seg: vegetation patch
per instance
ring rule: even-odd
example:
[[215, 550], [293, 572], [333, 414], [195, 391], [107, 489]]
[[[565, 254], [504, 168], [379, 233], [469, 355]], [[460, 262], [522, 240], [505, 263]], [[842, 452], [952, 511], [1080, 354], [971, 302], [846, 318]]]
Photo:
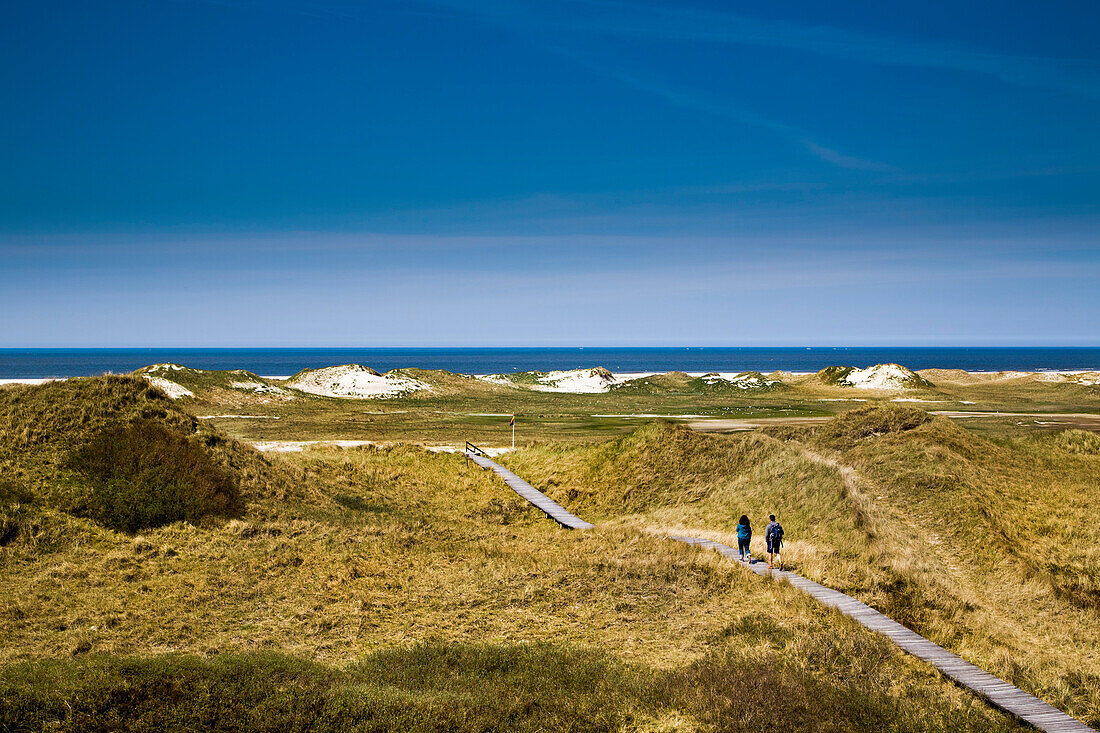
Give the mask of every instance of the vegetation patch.
[[139, 658], [96, 655], [15, 665], [0, 669], [0, 730], [118, 731], [425, 731], [471, 731], [618, 730], [639, 705], [636, 692], [639, 681], [622, 666], [600, 656], [540, 645], [506, 647], [429, 643], [377, 653], [342, 671], [297, 657], [269, 653], [222, 655], [208, 659], [184, 655]]
[[67, 466], [88, 480], [91, 490], [83, 504], [73, 507], [75, 513], [92, 518], [104, 526], [130, 533], [182, 520], [197, 524], [208, 515], [235, 516], [241, 512], [242, 506], [238, 479], [232, 472], [218, 463], [205, 447], [157, 422], [147, 419], [110, 427], [100, 432], [70, 456]]
[[910, 430], [929, 422], [932, 418], [926, 411], [915, 408], [889, 405], [891, 406], [871, 406], [848, 411], [828, 422], [817, 431], [818, 441], [831, 447], [838, 448], [846, 447], [862, 439]]
[[1088, 431], [1075, 429], [1059, 432], [1055, 442], [1058, 449], [1070, 454], [1086, 456], [1100, 456], [1100, 435]]
[[699, 392], [700, 382], [684, 372], [674, 371], [669, 373], [651, 375], [628, 380], [610, 387], [613, 393], [622, 394], [630, 393], [651, 395], [660, 394], [688, 394]]
[[[0, 729], [80, 731], [366, 731], [720, 731], [781, 730], [1010, 731], [1020, 726], [956, 692], [945, 698], [932, 674], [916, 675], [887, 643], [867, 637], [849, 646], [822, 635], [812, 642], [817, 654], [794, 661], [773, 648], [756, 651], [726, 645], [684, 668], [666, 672], [626, 664], [601, 652], [553, 644], [504, 645], [426, 642], [380, 651], [346, 667], [336, 668], [295, 656], [273, 653], [227, 654], [206, 658], [188, 655], [125, 657], [91, 654], [68, 660], [45, 660], [0, 667]], [[907, 696], [893, 694], [899, 671], [911, 678]]]
[[58, 510], [93, 519], [106, 527], [132, 532], [181, 520], [196, 522], [209, 515], [237, 516], [243, 509], [245, 500], [266, 492], [286, 492], [286, 482], [257, 452], [223, 436], [182, 409], [160, 391], [140, 377], [114, 376], [71, 380], [0, 391], [0, 474], [5, 477], [0, 490], [0, 505], [34, 506], [41, 510]]
[[855, 371], [855, 367], [831, 366], [818, 371], [815, 376], [815, 379], [822, 384], [835, 386], [844, 383], [849, 374]]

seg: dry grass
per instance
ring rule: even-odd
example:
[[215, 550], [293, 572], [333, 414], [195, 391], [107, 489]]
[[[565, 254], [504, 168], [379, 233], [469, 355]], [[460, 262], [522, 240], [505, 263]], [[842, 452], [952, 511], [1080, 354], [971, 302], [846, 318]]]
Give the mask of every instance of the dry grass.
[[756, 522], [758, 539], [767, 513], [779, 514], [789, 540], [785, 557], [802, 574], [856, 596], [970, 660], [1091, 723], [1100, 723], [1100, 629], [1097, 596], [1100, 573], [1095, 476], [1100, 475], [1100, 458], [1088, 452], [1093, 439], [1079, 434], [1040, 434], [995, 442], [983, 439], [943, 418], [931, 420], [910, 410], [873, 408], [854, 412], [825, 427], [728, 436], [696, 435], [672, 426], [650, 428], [597, 448], [549, 446], [526, 450], [505, 459], [513, 469], [570, 506], [586, 507], [590, 514], [652, 531], [694, 534], [733, 544], [736, 519], [745, 512]]
[[[5, 489], [2, 513], [16, 529], [0, 548], [0, 662], [0, 715], [5, 728], [123, 729], [223, 727], [235, 729], [559, 729], [564, 721], [577, 730], [747, 730], [786, 718], [819, 730], [1013, 729], [1014, 724], [867, 631], [782, 584], [760, 579], [711, 554], [662, 540], [622, 523], [583, 533], [559, 530], [503, 487], [491, 474], [465, 464], [462, 458], [413, 448], [317, 449], [267, 462], [231, 442], [210, 444], [230, 467], [252, 467], [246, 514], [230, 522], [175, 523], [130, 536], [67, 513], [50, 481], [64, 481], [65, 434], [44, 433], [21, 447], [38, 446], [37, 452], [5, 454], [36, 490], [28, 502], [20, 482]], [[109, 380], [84, 386], [98, 400], [103, 389], [129, 394], [68, 441], [77, 446], [107, 423], [163, 411], [162, 420], [188, 422], [158, 397]], [[759, 436], [738, 458], [746, 468], [783, 453], [774, 440]], [[691, 478], [700, 487], [722, 457], [708, 441], [697, 453], [706, 462]], [[48, 418], [59, 425], [82, 409], [77, 398]], [[27, 402], [10, 409], [27, 422]], [[667, 483], [663, 500], [674, 504], [673, 484]], [[689, 435], [677, 450], [697, 451]]]

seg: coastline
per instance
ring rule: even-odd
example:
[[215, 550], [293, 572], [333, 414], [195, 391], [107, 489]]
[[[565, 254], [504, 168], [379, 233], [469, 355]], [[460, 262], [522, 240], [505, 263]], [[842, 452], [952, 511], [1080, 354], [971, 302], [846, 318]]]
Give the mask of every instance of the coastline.
[[[1007, 369], [999, 370], [972, 370], [938, 367], [931, 367], [914, 371], [918, 373], [926, 371], [956, 371], [975, 376], [994, 375], [1004, 375], [1008, 378], [1045, 375], [1073, 376], [1100, 372], [1100, 367], [1093, 369], [1046, 369], [1024, 370]], [[55, 381], [94, 376], [103, 376], [103, 374], [82, 374], [66, 376], [0, 376], [0, 386], [11, 385], [38, 385]], [[681, 370], [672, 369], [664, 371], [611, 371], [615, 381], [623, 381], [659, 375]], [[756, 370], [733, 371], [728, 369], [717, 369], [710, 371], [683, 371], [690, 377], [697, 378], [714, 374], [726, 375], [743, 373]], [[761, 373], [765, 376], [781, 375], [799, 378], [815, 375], [816, 371], [797, 371], [781, 369]], [[481, 373], [452, 372], [461, 375], [482, 379], [499, 374], [513, 374], [519, 372]], [[283, 381], [290, 379], [292, 375], [256, 375], [263, 379]], [[422, 368], [413, 366], [400, 368]], [[582, 370], [593, 367], [581, 367]]]

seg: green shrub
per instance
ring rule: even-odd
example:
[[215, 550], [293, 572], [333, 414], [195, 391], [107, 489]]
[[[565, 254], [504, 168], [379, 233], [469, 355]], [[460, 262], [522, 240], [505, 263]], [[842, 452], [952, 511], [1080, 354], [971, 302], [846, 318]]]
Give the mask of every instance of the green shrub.
[[183, 520], [193, 523], [208, 515], [236, 515], [241, 511], [239, 485], [235, 475], [218, 464], [207, 449], [159, 422], [140, 420], [133, 423], [112, 426], [98, 433], [70, 456], [69, 467], [86, 478], [92, 487], [84, 506], [74, 507], [76, 512], [114, 529], [130, 532]]

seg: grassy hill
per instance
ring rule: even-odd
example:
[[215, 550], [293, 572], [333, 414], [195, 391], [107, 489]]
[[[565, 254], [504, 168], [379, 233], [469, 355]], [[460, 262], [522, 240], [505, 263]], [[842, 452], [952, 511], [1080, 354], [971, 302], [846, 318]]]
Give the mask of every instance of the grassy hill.
[[[120, 376], [91, 379], [77, 379], [0, 391], [0, 496], [10, 505], [29, 506], [95, 520], [101, 526], [132, 531], [183, 520], [198, 524], [208, 517], [241, 515], [246, 501], [256, 498], [276, 483], [263, 458], [253, 450], [227, 438], [183, 410], [156, 387], [141, 378]], [[5, 519], [5, 533], [18, 531], [14, 512]]]
[[763, 518], [774, 511], [784, 523], [789, 544], [786, 557], [799, 573], [856, 596], [970, 660], [1095, 725], [1100, 722], [1100, 604], [1096, 603], [1100, 566], [1096, 476], [1100, 474], [1096, 435], [1079, 431], [1034, 434], [991, 440], [919, 410], [894, 406], [858, 409], [816, 428], [780, 428], [729, 436], [700, 435], [673, 425], [655, 425], [601, 445], [581, 447], [547, 446], [529, 449], [505, 458], [510, 467], [582, 515], [661, 534], [694, 534], [733, 544], [736, 518], [747, 512], [762, 530]]
[[824, 368], [815, 374], [812, 381], [825, 385], [845, 388], [846, 387], [859, 386], [870, 389], [901, 390], [935, 390], [935, 385], [925, 377], [903, 366], [895, 364], [880, 364], [864, 369], [847, 366], [833, 366]]
[[[139, 378], [102, 378], [7, 391], [0, 397], [4, 468], [17, 477], [0, 506], [21, 525], [0, 547], [0, 729], [129, 730], [206, 728], [228, 730], [753, 730], [783, 727], [824, 730], [1016, 730], [1018, 726], [878, 637], [784, 585], [756, 577], [717, 556], [654, 537], [643, 525], [678, 507], [696, 506], [700, 520], [729, 513], [707, 497], [715, 485], [736, 486], [730, 466], [756, 474], [761, 504], [776, 500], [761, 480], [788, 463], [791, 447], [759, 433], [744, 441], [696, 435], [662, 425], [587, 450], [549, 445], [525, 450], [513, 460], [534, 474], [549, 454], [564, 457], [567, 471], [551, 492], [578, 491], [576, 507], [613, 522], [589, 532], [561, 531], [486, 473], [453, 456], [410, 447], [312, 450], [266, 460], [191, 417]], [[142, 528], [138, 535], [75, 513], [66, 501], [85, 480], [68, 460], [117, 426], [141, 426], [129, 446], [161, 431], [198, 466], [214, 466], [239, 482], [241, 510]], [[840, 518], [837, 528], [819, 527], [821, 546], [837, 537], [858, 540], [862, 532], [840, 494], [806, 490], [806, 517]], [[169, 462], [177, 480], [190, 463]], [[620, 519], [626, 506], [644, 520]], [[793, 517], [798, 497], [780, 508]], [[809, 532], [794, 520], [794, 537]]]

